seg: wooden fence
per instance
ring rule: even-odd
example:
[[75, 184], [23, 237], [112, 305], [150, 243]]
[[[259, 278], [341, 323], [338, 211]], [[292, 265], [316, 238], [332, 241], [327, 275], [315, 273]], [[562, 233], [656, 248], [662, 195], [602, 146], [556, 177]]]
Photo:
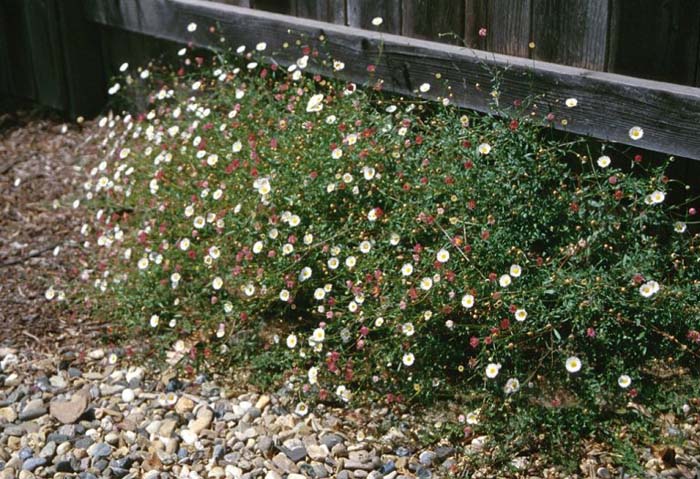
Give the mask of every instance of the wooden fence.
[[[215, 48], [218, 40], [203, 28], [191, 35], [183, 27], [192, 20], [203, 26], [216, 25], [232, 44], [256, 42], [264, 38], [273, 49], [303, 33], [312, 43], [322, 32], [327, 39], [325, 50], [347, 62], [344, 78], [355, 81], [366, 80], [366, 65], [378, 59], [377, 70], [389, 91], [412, 95], [423, 81], [431, 82], [439, 71], [452, 86], [458, 105], [488, 112], [490, 78], [483, 64], [503, 69], [503, 102], [536, 94], [541, 111], [550, 111], [557, 116], [556, 128], [700, 160], [700, 89], [688, 86], [697, 84], [700, 2], [691, 0], [465, 0], [230, 0], [226, 3], [244, 4], [244, 8], [206, 0], [0, 0], [0, 92], [28, 97], [74, 114], [96, 112], [103, 105], [108, 78], [123, 61], [141, 65], [151, 56], [176, 51], [178, 44], [193, 41], [196, 45]], [[651, 32], [641, 27], [655, 16], [673, 32]], [[631, 125], [641, 125], [646, 132], [643, 139], [632, 143], [627, 133]], [[567, 97], [578, 97], [579, 107], [567, 110], [561, 103]], [[275, 61], [293, 61], [292, 55], [282, 51], [275, 56]], [[376, 15], [385, 19], [379, 29], [369, 24]], [[608, 73], [604, 70], [636, 74], [632, 77]], [[664, 83], [637, 78], [647, 77], [676, 82]], [[480, 50], [457, 46], [463, 42]], [[480, 28], [487, 28], [486, 36], [479, 36]], [[430, 94], [441, 94], [437, 87]]]
[[[383, 31], [428, 40], [462, 45], [503, 54], [656, 80], [700, 87], [700, 1], [696, 0], [214, 0], [220, 2], [362, 28], [371, 28], [371, 20], [378, 15], [384, 18]], [[478, 31], [486, 27], [486, 35], [482, 38]]]

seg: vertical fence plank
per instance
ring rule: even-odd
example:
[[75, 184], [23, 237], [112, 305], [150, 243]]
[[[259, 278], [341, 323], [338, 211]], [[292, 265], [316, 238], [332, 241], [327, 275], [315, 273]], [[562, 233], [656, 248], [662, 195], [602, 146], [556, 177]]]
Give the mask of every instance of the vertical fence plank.
[[339, 24], [346, 24], [345, 11], [345, 0], [295, 0], [295, 15], [301, 17], [307, 18]]
[[2, 100], [9, 99], [14, 96], [11, 75], [11, 66], [9, 53], [10, 43], [7, 37], [8, 27], [6, 24], [6, 16], [4, 3], [0, 2], [0, 111], [2, 111]]
[[486, 0], [465, 0], [464, 33], [464, 41], [465, 45], [471, 48], [486, 49], [486, 39], [479, 37], [479, 30], [488, 26], [488, 6]]
[[[525, 57], [529, 57], [529, 50], [531, 18], [532, 0], [500, 0], [496, 1], [478, 0], [465, 0], [465, 44], [471, 47], [511, 55]], [[486, 37], [479, 37], [479, 31], [482, 27], [487, 29]]]
[[488, 2], [488, 22], [487, 45], [489, 51], [523, 57], [529, 57], [529, 50], [531, 19], [531, 0], [501, 0], [497, 2]]
[[42, 104], [47, 105], [60, 110], [64, 109], [67, 103], [67, 97], [65, 89], [65, 73], [63, 69], [61, 54], [61, 45], [56, 18], [56, 10], [53, 0], [35, 0], [31, 2], [26, 2], [24, 6], [24, 19], [28, 33], [27, 37], [36, 88], [36, 100]]
[[54, 22], [58, 27], [61, 47], [67, 97], [66, 110], [73, 117], [80, 115], [91, 116], [99, 112], [106, 99], [107, 84], [102, 67], [103, 62], [100, 44], [100, 32], [98, 26], [85, 20], [83, 4], [75, 5], [68, 5], [60, 0], [54, 0], [56, 7], [56, 14]]
[[[367, 29], [377, 30], [390, 33], [401, 34], [401, 0], [347, 0], [347, 20], [349, 26]], [[373, 26], [371, 22], [374, 17], [381, 17], [384, 23], [379, 27]]]
[[557, 0], [532, 0], [532, 37], [536, 45], [532, 55], [536, 59], [596, 70], [603, 70], [606, 63], [606, 55], [609, 19], [609, 0], [568, 0], [564, 2]]
[[463, 44], [465, 24], [464, 20], [465, 12], [465, 5], [462, 1], [448, 0], [403, 0], [402, 25], [402, 35], [461, 45]]
[[8, 44], [8, 56], [11, 67], [9, 71], [12, 93], [18, 97], [26, 99], [36, 99], [36, 89], [28, 30], [24, 11], [28, 4], [21, 0], [5, 0], [3, 4], [4, 30]]
[[699, 59], [698, 55], [700, 36], [700, 2], [696, 0], [659, 0], [655, 2], [645, 2], [643, 8], [638, 7], [638, 2], [631, 0], [613, 0], [616, 30], [611, 33], [615, 38], [610, 54], [609, 70], [621, 74], [691, 85], [695, 84]]

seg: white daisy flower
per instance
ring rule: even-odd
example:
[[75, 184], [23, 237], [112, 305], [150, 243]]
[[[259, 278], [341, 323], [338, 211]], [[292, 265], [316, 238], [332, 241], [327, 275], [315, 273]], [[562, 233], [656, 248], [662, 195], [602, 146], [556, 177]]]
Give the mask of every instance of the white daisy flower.
[[402, 358], [402, 361], [405, 366], [409, 367], [413, 365], [415, 361], [415, 357], [414, 354], [409, 352], [410, 353], [405, 353]]
[[565, 103], [568, 108], [572, 108], [577, 106], [578, 102], [576, 98], [570, 98], [566, 99]]
[[608, 167], [611, 163], [611, 160], [609, 156], [605, 155], [598, 157], [597, 163], [599, 167], [604, 168]]
[[486, 368], [485, 371], [486, 376], [490, 379], [494, 379], [499, 374], [501, 367], [500, 363], [489, 363]]
[[630, 376], [625, 374], [622, 375], [618, 377], [618, 385], [622, 388], [624, 389], [630, 386], [632, 381]]
[[445, 263], [449, 260], [450, 256], [450, 254], [446, 249], [442, 249], [437, 252], [436, 258], [439, 263]]
[[464, 308], [469, 309], [473, 307], [475, 303], [475, 299], [473, 295], [469, 294], [465, 294], [462, 298], [461, 303]]
[[371, 249], [371, 244], [370, 242], [365, 240], [360, 243], [360, 247], [359, 248], [362, 253], [365, 254], [369, 253]]
[[318, 383], [318, 368], [316, 367], [310, 367], [307, 374], [309, 383], [313, 385]]
[[519, 391], [520, 389], [520, 384], [518, 379], [516, 378], [509, 378], [504, 387], [504, 392], [507, 394], [513, 394]]
[[299, 276], [299, 280], [302, 282], [308, 280], [312, 275], [312, 271], [310, 267], [304, 267], [301, 271]]
[[522, 275], [522, 270], [520, 266], [516, 264], [512, 264], [514, 265], [511, 265], [509, 271], [509, 275], [514, 278], [520, 277], [521, 273]]
[[279, 298], [281, 301], [286, 302], [288, 301], [290, 297], [290, 293], [288, 290], [284, 289], [279, 293]]
[[629, 131], [629, 137], [633, 140], [638, 140], [642, 138], [644, 134], [644, 132], [642, 128], [637, 126], [633, 126]]
[[311, 337], [313, 341], [319, 343], [324, 341], [325, 337], [325, 330], [321, 328], [316, 328], [313, 332]]
[[401, 271], [402, 275], [405, 276], [409, 276], [413, 273], [414, 269], [412, 264], [408, 263], [407, 263], [402, 266]]
[[411, 322], [407, 322], [402, 325], [402, 333], [407, 336], [409, 337], [413, 335], [415, 333], [415, 329], [412, 323]]
[[212, 288], [215, 290], [219, 290], [222, 288], [223, 284], [223, 280], [222, 278], [217, 276], [217, 277], [214, 278], [212, 282]]
[[580, 359], [576, 356], [572, 356], [566, 359], [565, 366], [568, 372], [573, 374], [576, 373], [580, 371], [582, 367], [582, 363]]
[[425, 291], [427, 291], [431, 289], [433, 285], [433, 281], [430, 277], [425, 277], [421, 279], [420, 284], [420, 288]]
[[488, 143], [483, 143], [478, 146], [478, 152], [483, 155], [488, 155], [490, 152], [492, 148]]
[[511, 284], [512, 280], [510, 275], [506, 274], [503, 274], [499, 279], [499, 285], [504, 288], [508, 287]]
[[314, 94], [309, 100], [307, 104], [306, 111], [309, 112], [320, 112], [323, 108], [323, 104], [324, 94]]
[[527, 317], [527, 313], [525, 309], [517, 309], [515, 312], [515, 319], [520, 322], [524, 322]]
[[294, 334], [290, 334], [286, 339], [286, 344], [289, 349], [291, 349], [295, 348], [298, 342], [298, 337]]
[[657, 204], [662, 203], [665, 199], [665, 193], [661, 191], [657, 190], [656, 190], [649, 196], [652, 204]]
[[374, 17], [371, 22], [373, 26], [378, 26], [382, 25], [383, 21], [383, 18], [381, 17]]

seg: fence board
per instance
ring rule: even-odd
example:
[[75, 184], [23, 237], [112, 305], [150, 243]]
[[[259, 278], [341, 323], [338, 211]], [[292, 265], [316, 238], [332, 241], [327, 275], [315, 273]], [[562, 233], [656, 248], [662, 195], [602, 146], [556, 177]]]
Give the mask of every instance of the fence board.
[[250, 0], [250, 7], [252, 8], [283, 14], [293, 14], [292, 5], [292, 0]]
[[[568, 120], [567, 127], [557, 121], [555, 127], [577, 133], [696, 159], [700, 158], [700, 89], [586, 70], [462, 48], [276, 14], [194, 0], [150, 0], [145, 15], [134, 17], [133, 0], [122, 0], [116, 10], [110, 0], [86, 0], [89, 17], [99, 23], [174, 41], [192, 41], [201, 46], [217, 47], [219, 40], [201, 29], [188, 35], [183, 26], [192, 21], [202, 25], [218, 22], [222, 33], [235, 41], [249, 44], [264, 38], [272, 50], [277, 50], [275, 61], [292, 63], [299, 52], [279, 48], [282, 43], [294, 39], [289, 30], [303, 33], [310, 39], [315, 39], [323, 32], [326, 38], [325, 50], [335, 58], [347, 59], [342, 78], [363, 83], [367, 78], [364, 62], [351, 60], [374, 58], [382, 51], [377, 67], [377, 75], [385, 81], [385, 89], [401, 94], [412, 94], [416, 85], [434, 80], [436, 71], [451, 85], [458, 105], [482, 111], [491, 111], [488, 90], [475, 88], [475, 84], [488, 85], [491, 79], [483, 64], [502, 69], [502, 101], [506, 103], [532, 95], [538, 96], [539, 111], [551, 111]], [[641, 126], [646, 132], [643, 139], [634, 142], [627, 136], [630, 126]], [[563, 108], [562, 101], [568, 97], [577, 97], [580, 106], [570, 109]], [[436, 96], [444, 93], [436, 86], [429, 94]], [[319, 67], [316, 71], [327, 74]]]
[[482, 27], [486, 28], [488, 25], [488, 9], [487, 0], [465, 0], [465, 16], [464, 43], [468, 48], [486, 49], [486, 39], [479, 37], [479, 31]]
[[636, 0], [615, 0], [613, 13], [616, 30], [612, 33], [616, 38], [615, 44], [610, 53], [610, 71], [628, 75], [641, 76], [662, 81], [669, 81], [691, 85], [695, 84], [696, 70], [699, 62], [698, 53], [700, 38], [700, 2], [696, 0], [660, 0], [656, 2], [644, 2], [644, 8], [640, 8]]
[[65, 75], [65, 83], [67, 102], [64, 107], [69, 114], [74, 117], [80, 115], [91, 116], [99, 112], [105, 103], [106, 97], [107, 81], [101, 67], [103, 62], [101, 48], [99, 41], [100, 33], [97, 26], [85, 20], [82, 4], [68, 8], [61, 8], [59, 0], [54, 23], [59, 27], [59, 37], [62, 55], [61, 59]]
[[9, 71], [10, 80], [13, 94], [20, 98], [31, 99], [36, 98], [36, 88], [28, 30], [24, 11], [27, 5], [23, 0], [5, 0], [2, 4], [3, 8], [2, 12], [5, 21], [4, 30], [8, 43], [8, 52], [9, 62], [12, 67]]
[[463, 44], [465, 6], [464, 2], [452, 0], [403, 0], [402, 25], [402, 35], [461, 45]]
[[55, 20], [57, 14], [55, 0], [35, 0], [24, 5], [24, 11], [34, 76], [36, 87], [34, 99], [43, 104], [61, 110], [67, 105], [67, 95], [65, 87], [65, 74], [63, 67], [60, 48], [51, 48], [60, 44], [58, 24]]
[[604, 70], [606, 62], [606, 53], [608, 33], [609, 0], [532, 0], [532, 37], [536, 45], [532, 55], [536, 59], [596, 70]]
[[488, 23], [487, 44], [490, 51], [523, 57], [528, 57], [530, 52], [528, 46], [531, 36], [531, 11], [532, 7], [531, 0], [501, 0], [497, 2], [488, 2]]
[[[386, 1], [382, 0], [353, 0], [348, 2], [347, 7], [347, 24], [350, 26], [384, 32], [399, 34], [401, 33], [401, 0]], [[384, 23], [379, 27], [373, 26], [371, 22], [374, 17], [381, 17]]]
[[[530, 53], [528, 45], [531, 37], [531, 11], [532, 7], [531, 0], [500, 0], [496, 2], [484, 0], [466, 0], [465, 23], [465, 40], [467, 45], [472, 47], [504, 54], [524, 57], [528, 57]], [[488, 30], [485, 38], [479, 37], [479, 31], [482, 27]]]
[[[10, 67], [9, 46], [9, 40], [7, 37], [8, 28], [6, 24], [6, 14], [4, 10], [4, 4], [0, 1], [0, 100], [14, 96]], [[2, 104], [0, 104], [0, 111], [2, 111]]]
[[346, 24], [346, 4], [345, 0], [294, 0], [296, 16], [339, 24]]

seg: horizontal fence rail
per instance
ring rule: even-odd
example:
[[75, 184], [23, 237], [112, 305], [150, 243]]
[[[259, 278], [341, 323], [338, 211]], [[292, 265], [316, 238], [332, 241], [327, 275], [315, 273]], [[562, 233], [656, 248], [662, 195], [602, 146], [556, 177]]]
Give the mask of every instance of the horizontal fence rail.
[[[281, 47], [284, 42], [291, 43], [303, 35], [307, 43], [314, 45], [322, 35], [325, 39], [322, 51], [345, 62], [347, 68], [334, 74], [348, 81], [364, 82], [368, 79], [367, 66], [374, 63], [377, 76], [384, 80], [384, 90], [400, 94], [416, 95], [418, 86], [424, 83], [433, 85], [429, 92], [421, 95], [435, 98], [445, 94], [441, 86], [445, 81], [452, 87], [453, 103], [482, 112], [491, 112], [491, 70], [498, 69], [501, 73], [501, 102], [509, 104], [518, 99], [535, 96], [539, 112], [555, 114], [553, 124], [557, 129], [689, 158], [700, 160], [700, 88], [647, 80], [497, 54], [312, 20], [200, 0], [84, 0], [85, 13], [88, 20], [103, 26], [179, 43], [193, 42], [197, 46], [215, 48], [219, 46], [218, 38], [223, 34], [232, 45], [245, 44], [251, 46], [260, 41], [268, 42], [268, 51], [276, 52], [268, 61], [289, 64], [297, 59], [298, 54]], [[644, 137], [636, 141], [631, 139], [628, 132], [634, 125], [644, 129]], [[577, 98], [578, 106], [568, 109], [563, 102], [568, 98]], [[190, 34], [185, 28], [192, 21], [203, 27]], [[217, 25], [217, 36], [211, 35], [206, 27]]]

